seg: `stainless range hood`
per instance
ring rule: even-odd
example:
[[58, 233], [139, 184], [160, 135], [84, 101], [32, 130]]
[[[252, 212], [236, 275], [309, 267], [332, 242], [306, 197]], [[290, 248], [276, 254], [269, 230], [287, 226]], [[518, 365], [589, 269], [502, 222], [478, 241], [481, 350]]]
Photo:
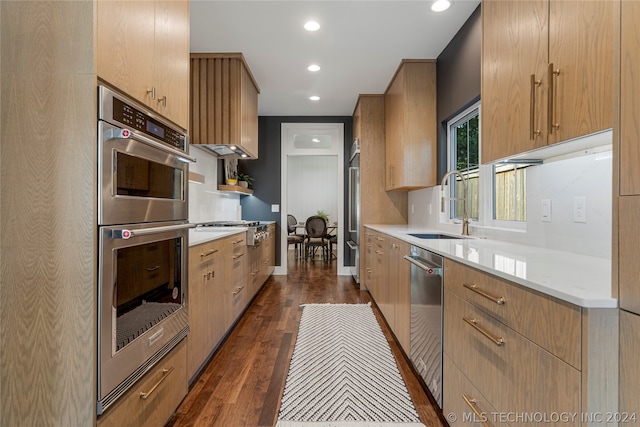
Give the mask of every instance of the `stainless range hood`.
[[229, 144], [201, 144], [197, 146], [212, 153], [218, 157], [228, 159], [234, 158], [243, 159], [254, 159], [258, 158], [243, 147]]

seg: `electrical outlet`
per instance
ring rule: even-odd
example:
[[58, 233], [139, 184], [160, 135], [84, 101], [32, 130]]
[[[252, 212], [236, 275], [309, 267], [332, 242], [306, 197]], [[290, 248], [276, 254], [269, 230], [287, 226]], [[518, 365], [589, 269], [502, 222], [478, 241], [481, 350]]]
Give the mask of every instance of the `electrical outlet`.
[[551, 200], [549, 199], [542, 199], [541, 210], [541, 221], [544, 222], [551, 222]]
[[573, 200], [573, 221], [577, 223], [586, 223], [586, 196], [576, 196]]
[[431, 215], [432, 213], [432, 203], [429, 203], [428, 206], [428, 214]]
[[414, 214], [415, 212], [415, 207], [413, 203], [411, 205], [411, 214]]

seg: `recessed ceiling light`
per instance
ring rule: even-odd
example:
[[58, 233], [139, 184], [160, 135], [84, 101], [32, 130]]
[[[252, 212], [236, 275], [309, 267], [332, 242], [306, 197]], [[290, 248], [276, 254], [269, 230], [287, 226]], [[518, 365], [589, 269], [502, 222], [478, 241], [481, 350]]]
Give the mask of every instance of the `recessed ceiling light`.
[[433, 2], [431, 6], [431, 10], [435, 12], [441, 12], [447, 10], [451, 5], [451, 1], [449, 0], [437, 0]]
[[307, 69], [310, 71], [315, 72], [316, 72], [320, 70], [320, 66], [316, 65], [316, 64], [309, 65]]
[[320, 139], [318, 138], [312, 138], [312, 142], [316, 143], [320, 142]]
[[308, 31], [317, 31], [320, 27], [319, 23], [318, 23], [314, 21], [310, 21], [304, 24], [304, 28]]
[[318, 96], [313, 95], [315, 96], [310, 96], [309, 99], [313, 101], [317, 101], [320, 100], [320, 97]]

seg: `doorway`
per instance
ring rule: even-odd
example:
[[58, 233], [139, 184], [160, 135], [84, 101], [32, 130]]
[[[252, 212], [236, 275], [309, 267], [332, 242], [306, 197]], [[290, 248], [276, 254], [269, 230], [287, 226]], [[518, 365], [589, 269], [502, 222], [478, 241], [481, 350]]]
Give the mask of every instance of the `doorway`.
[[[335, 252], [336, 258], [330, 262], [337, 262], [337, 275], [350, 275], [349, 267], [345, 267], [343, 250], [344, 240], [344, 176], [342, 172], [344, 161], [344, 123], [282, 123], [281, 128], [281, 224], [287, 224], [287, 216], [290, 212], [301, 223], [305, 222], [306, 218], [321, 211], [328, 216], [330, 224], [336, 223], [337, 243]], [[281, 265], [276, 268], [275, 274], [287, 274], [288, 252], [287, 229], [284, 225], [281, 229]]]

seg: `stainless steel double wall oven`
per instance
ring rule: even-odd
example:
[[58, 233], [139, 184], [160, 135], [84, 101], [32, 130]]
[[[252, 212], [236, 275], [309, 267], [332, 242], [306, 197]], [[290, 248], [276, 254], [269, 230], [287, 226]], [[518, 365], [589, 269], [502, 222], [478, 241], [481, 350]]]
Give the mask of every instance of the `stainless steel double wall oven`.
[[98, 413], [99, 415], [176, 345], [189, 331], [186, 307], [187, 282], [188, 228], [192, 227], [188, 222], [188, 163], [194, 160], [187, 155], [188, 143], [186, 132], [127, 97], [104, 86], [99, 86], [97, 159], [98, 163], [98, 269]]

